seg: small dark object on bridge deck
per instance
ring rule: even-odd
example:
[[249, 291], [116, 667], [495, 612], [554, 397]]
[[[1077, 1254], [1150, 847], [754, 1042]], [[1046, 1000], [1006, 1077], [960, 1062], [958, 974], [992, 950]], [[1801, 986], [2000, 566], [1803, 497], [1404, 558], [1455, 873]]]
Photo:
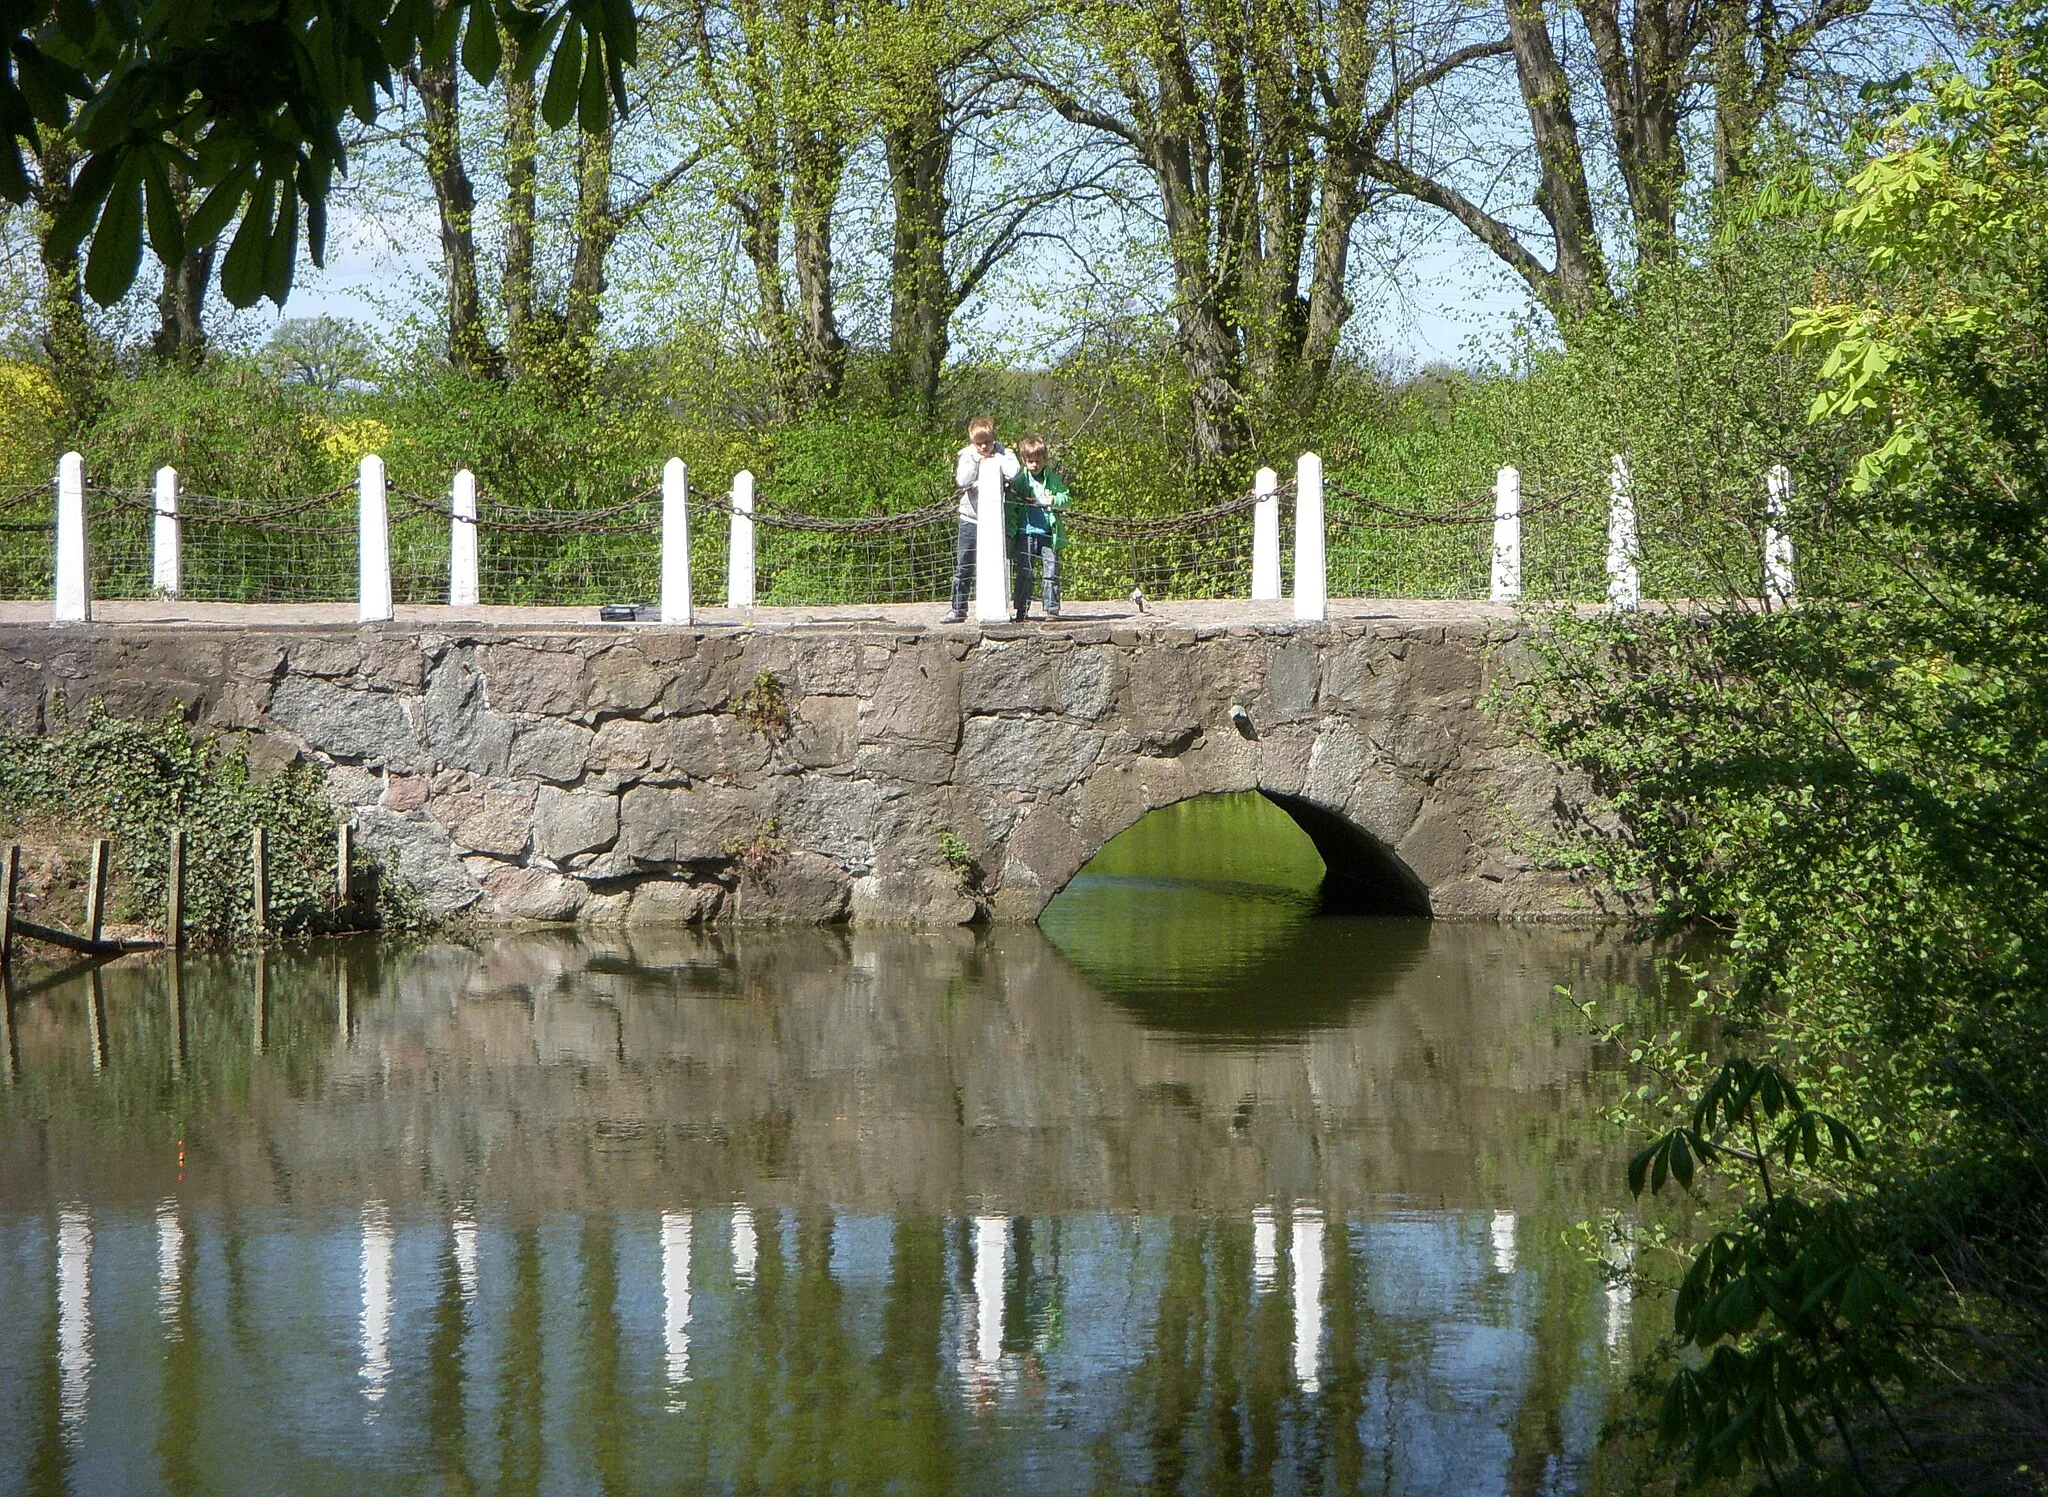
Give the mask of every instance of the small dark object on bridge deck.
[[640, 606], [633, 604], [599, 605], [599, 621], [608, 623], [637, 622], [640, 617]]

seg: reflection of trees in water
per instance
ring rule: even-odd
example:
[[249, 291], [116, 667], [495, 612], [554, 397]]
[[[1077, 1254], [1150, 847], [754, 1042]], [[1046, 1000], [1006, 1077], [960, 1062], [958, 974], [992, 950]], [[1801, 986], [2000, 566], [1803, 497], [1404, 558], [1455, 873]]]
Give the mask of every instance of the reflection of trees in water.
[[1313, 901], [1280, 891], [1118, 879], [1085, 887], [1086, 903], [1055, 912], [1042, 923], [1048, 936], [1093, 985], [1150, 1028], [1231, 1042], [1279, 1041], [1347, 1023], [1360, 1006], [1398, 985], [1430, 946], [1430, 926], [1414, 919], [1315, 918]]
[[[353, 1337], [324, 1351], [305, 1335], [322, 1313], [352, 1309], [365, 1218], [299, 1224], [250, 1223], [192, 1216], [178, 1263], [135, 1253], [109, 1260], [100, 1304], [147, 1303], [152, 1272], [164, 1311], [97, 1337], [89, 1437], [132, 1448], [153, 1428], [158, 1473], [168, 1491], [322, 1486], [340, 1458], [371, 1482], [406, 1471], [449, 1491], [541, 1492], [560, 1472], [589, 1472], [600, 1489], [992, 1491], [1091, 1474], [1099, 1489], [1170, 1492], [1558, 1490], [1584, 1465], [1592, 1427], [1566, 1406], [1597, 1407], [1598, 1283], [1542, 1229], [1504, 1272], [1481, 1212], [1362, 1224], [1283, 1206], [1275, 1272], [1257, 1273], [1250, 1216], [897, 1218], [879, 1225], [812, 1206], [759, 1214], [752, 1282], [735, 1273], [734, 1211], [691, 1212], [693, 1337], [687, 1399], [670, 1400], [669, 1369], [645, 1308], [664, 1293], [660, 1219], [598, 1212], [545, 1228], [484, 1218], [474, 1298], [452, 1249], [455, 1215], [394, 1217], [400, 1271], [391, 1282], [393, 1395], [376, 1400], [362, 1381]], [[0, 1432], [0, 1460], [23, 1473], [28, 1491], [63, 1491], [76, 1462], [108, 1459], [65, 1438], [57, 1410], [65, 1375], [53, 1352], [15, 1374], [42, 1417]], [[224, 1299], [195, 1294], [193, 1264], [238, 1261]], [[1476, 1327], [1493, 1337], [1482, 1359], [1459, 1353], [1457, 1336]], [[307, 1281], [316, 1264], [343, 1265], [337, 1285]], [[0, 1289], [0, 1309], [21, 1315], [20, 1287]], [[163, 1398], [136, 1369], [161, 1365]], [[111, 1241], [131, 1224], [97, 1221]], [[1317, 1291], [1299, 1295], [1312, 1257]]]

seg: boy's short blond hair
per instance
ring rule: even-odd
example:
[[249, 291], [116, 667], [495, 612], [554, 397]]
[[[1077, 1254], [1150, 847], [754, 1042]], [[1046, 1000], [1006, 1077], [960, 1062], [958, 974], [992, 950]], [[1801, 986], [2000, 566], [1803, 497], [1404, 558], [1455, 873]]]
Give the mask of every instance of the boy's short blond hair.
[[1047, 451], [1047, 442], [1043, 436], [1035, 434], [1024, 437], [1018, 444], [1017, 453], [1020, 459], [1028, 460], [1033, 457], [1043, 457]]
[[984, 416], [977, 416], [968, 421], [967, 434], [970, 441], [976, 436], [983, 433], [994, 434], [994, 424], [991, 418]]

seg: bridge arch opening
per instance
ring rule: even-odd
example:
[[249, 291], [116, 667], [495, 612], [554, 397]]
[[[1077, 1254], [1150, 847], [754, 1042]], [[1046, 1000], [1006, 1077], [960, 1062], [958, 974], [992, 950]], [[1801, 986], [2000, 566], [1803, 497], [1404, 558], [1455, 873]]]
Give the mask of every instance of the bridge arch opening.
[[1102, 846], [1055, 897], [1055, 901], [1105, 879], [1133, 879], [1284, 892], [1309, 903], [1317, 914], [1426, 918], [1432, 912], [1427, 888], [1390, 848], [1344, 816], [1303, 798], [1263, 790], [1198, 795], [1151, 811]]
[[[1362, 830], [1312, 804], [1249, 792], [1199, 795], [1153, 811], [1101, 847], [1047, 905], [1038, 922], [1054, 946], [1097, 990], [1153, 1028], [1235, 1043], [1335, 1025], [1413, 966], [1431, 942], [1431, 924], [1424, 919], [1386, 918], [1323, 923], [1314, 917], [1325, 912], [1390, 917], [1428, 914], [1427, 894], [1412, 873]], [[1342, 952], [1347, 980], [1331, 982], [1333, 954]]]

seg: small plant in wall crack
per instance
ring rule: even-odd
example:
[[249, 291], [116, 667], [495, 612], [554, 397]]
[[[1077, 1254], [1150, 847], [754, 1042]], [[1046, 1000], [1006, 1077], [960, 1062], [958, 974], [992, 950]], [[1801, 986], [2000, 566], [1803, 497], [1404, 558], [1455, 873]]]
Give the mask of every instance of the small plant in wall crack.
[[761, 819], [747, 837], [727, 839], [720, 849], [738, 868], [743, 877], [763, 882], [772, 869], [787, 856], [788, 844], [775, 817]]
[[983, 869], [967, 843], [949, 827], [939, 832], [938, 847], [941, 858], [954, 875], [964, 893], [978, 893], [984, 877]]
[[775, 742], [787, 737], [791, 728], [792, 712], [787, 688], [774, 672], [764, 670], [756, 675], [746, 690], [733, 700], [732, 712], [745, 726]]

